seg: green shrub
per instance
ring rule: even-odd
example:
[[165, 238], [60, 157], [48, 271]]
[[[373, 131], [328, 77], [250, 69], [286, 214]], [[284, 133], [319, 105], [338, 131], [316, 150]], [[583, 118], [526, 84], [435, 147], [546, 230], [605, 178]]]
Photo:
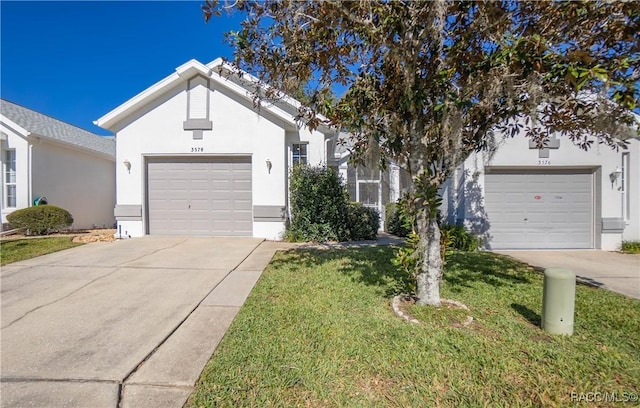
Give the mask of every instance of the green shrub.
[[632, 254], [640, 254], [640, 241], [623, 241], [622, 243], [621, 250], [622, 252]]
[[409, 285], [409, 289], [415, 293], [417, 289], [416, 284], [417, 269], [419, 258], [417, 251], [419, 241], [419, 237], [415, 232], [410, 232], [405, 241], [405, 245], [398, 249], [395, 254], [395, 258], [392, 259], [392, 263], [400, 268], [401, 271], [405, 274], [405, 278]]
[[51, 205], [40, 205], [17, 210], [7, 215], [7, 219], [13, 228], [25, 228], [27, 231], [27, 235], [44, 235], [54, 231], [69, 227], [73, 222], [73, 218], [69, 212], [61, 208]]
[[445, 224], [441, 226], [441, 242], [445, 249], [457, 250], [469, 252], [475, 251], [479, 248], [481, 243], [479, 238], [475, 235], [466, 230], [465, 226]]
[[385, 231], [394, 235], [401, 237], [407, 237], [411, 231], [408, 227], [408, 222], [407, 218], [398, 203], [388, 203], [385, 207]]
[[[455, 250], [469, 252], [477, 251], [481, 243], [478, 237], [466, 230], [464, 226], [456, 225], [442, 224], [440, 228], [441, 237], [440, 241], [441, 245], [441, 253], [443, 264], [446, 263], [446, 257]], [[417, 252], [419, 241], [419, 237], [416, 233], [410, 232], [407, 236], [404, 246], [396, 251], [396, 255], [392, 262], [402, 270], [409, 277], [411, 282], [415, 282], [418, 264], [420, 256]], [[410, 288], [415, 291], [415, 286]]]
[[380, 221], [380, 216], [377, 210], [372, 208], [366, 207], [359, 203], [353, 202], [349, 204], [348, 211], [348, 227], [351, 240], [376, 240]]
[[291, 172], [290, 183], [292, 217], [286, 231], [285, 238], [290, 241], [314, 241], [318, 242], [331, 241], [342, 241], [350, 238], [348, 223], [348, 193], [342, 184], [340, 176], [335, 170], [324, 167], [294, 166]]

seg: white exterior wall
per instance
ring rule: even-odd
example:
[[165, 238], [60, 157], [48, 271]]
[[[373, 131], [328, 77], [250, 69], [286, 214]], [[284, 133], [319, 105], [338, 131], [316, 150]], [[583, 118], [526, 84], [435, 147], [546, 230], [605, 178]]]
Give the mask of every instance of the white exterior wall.
[[4, 171], [5, 151], [15, 149], [16, 155], [16, 208], [10, 208], [6, 207], [4, 190], [0, 192], [1, 210], [1, 214], [2, 224], [7, 222], [6, 216], [17, 209], [25, 208], [31, 205], [30, 172], [31, 172], [30, 161], [30, 144], [26, 137], [14, 132], [14, 130], [0, 123], [0, 129], [6, 136], [6, 140], [2, 140], [1, 145], [0, 171], [4, 187], [4, 180], [5, 176]]
[[76, 229], [103, 228], [110, 228], [114, 225], [113, 207], [115, 203], [115, 164], [113, 160], [88, 153], [84, 151], [61, 147], [55, 144], [44, 141], [36, 141], [33, 146], [32, 175], [32, 196], [46, 197], [49, 204], [63, 208], [70, 212], [74, 219], [72, 228]]
[[[287, 204], [288, 150], [285, 144], [285, 127], [289, 126], [263, 108], [258, 114], [252, 107], [251, 102], [212, 82], [209, 91], [209, 119], [213, 124], [213, 130], [204, 130], [202, 140], [194, 140], [192, 130], [183, 130], [183, 123], [187, 118], [187, 84], [185, 80], [133, 116], [126, 119], [117, 132], [117, 155], [116, 164], [118, 205], [139, 205], [143, 208], [141, 221], [117, 221], [123, 235], [141, 236], [146, 234], [145, 160], [145, 156], [221, 156], [236, 155], [251, 156], [252, 166], [252, 206], [279, 206], [284, 208]], [[312, 133], [305, 129], [296, 132], [291, 129], [300, 141], [309, 142], [309, 163], [324, 161], [324, 136], [318, 132]], [[285, 226], [285, 222], [253, 222], [253, 237], [272, 239], [281, 239]], [[130, 173], [123, 164], [126, 159], [131, 163]], [[272, 163], [271, 172], [267, 168], [267, 159]]]
[[[467, 159], [462, 168], [464, 180], [463, 195], [478, 197], [484, 197], [484, 167], [534, 168], [590, 168], [597, 170], [595, 174], [594, 199], [595, 204], [594, 213], [594, 224], [596, 232], [595, 243], [602, 250], [618, 250], [622, 239], [622, 233], [600, 233], [602, 218], [622, 218], [622, 194], [618, 189], [619, 183], [611, 183], [609, 174], [621, 165], [622, 150], [617, 152], [606, 146], [595, 145], [588, 151], [584, 151], [572, 144], [570, 140], [560, 138], [560, 149], [550, 149], [550, 155], [548, 159], [539, 158], [538, 149], [529, 149], [529, 139], [523, 136], [517, 136], [513, 138], [506, 138], [500, 143], [493, 157], [489, 157], [489, 153], [474, 154]], [[458, 217], [464, 219], [466, 223], [472, 223], [476, 225], [482, 225], [482, 217], [486, 217], [482, 202], [466, 197], [459, 198], [464, 201], [458, 209]], [[637, 215], [638, 211], [637, 206], [631, 210]], [[480, 230], [481, 234], [487, 232]]]

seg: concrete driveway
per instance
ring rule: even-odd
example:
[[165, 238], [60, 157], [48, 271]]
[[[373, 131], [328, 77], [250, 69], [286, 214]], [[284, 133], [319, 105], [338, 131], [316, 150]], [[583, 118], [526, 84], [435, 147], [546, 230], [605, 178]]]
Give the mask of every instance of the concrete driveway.
[[1, 271], [1, 407], [181, 407], [193, 388], [195, 381], [264, 268], [278, 248], [278, 244], [250, 238], [201, 238], [148, 237], [108, 243], [91, 244], [5, 266]]
[[623, 254], [614, 252], [600, 251], [564, 251], [495, 251], [502, 254], [510, 256], [534, 266], [545, 268], [558, 267], [571, 269], [575, 274], [578, 280], [589, 284], [607, 289], [635, 298], [640, 299], [640, 255]]

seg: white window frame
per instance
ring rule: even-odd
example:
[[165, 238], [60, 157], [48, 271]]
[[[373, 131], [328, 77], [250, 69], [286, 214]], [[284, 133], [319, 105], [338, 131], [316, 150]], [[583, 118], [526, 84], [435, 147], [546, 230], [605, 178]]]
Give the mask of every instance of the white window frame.
[[[2, 180], [3, 184], [2, 195], [3, 203], [5, 208], [17, 208], [17, 183], [16, 160], [16, 149], [7, 149], [2, 152], [3, 156]], [[13, 205], [10, 205], [9, 196], [9, 187], [13, 187]], [[9, 181], [10, 171], [13, 171], [13, 182]], [[9, 167], [12, 163], [12, 168]]]

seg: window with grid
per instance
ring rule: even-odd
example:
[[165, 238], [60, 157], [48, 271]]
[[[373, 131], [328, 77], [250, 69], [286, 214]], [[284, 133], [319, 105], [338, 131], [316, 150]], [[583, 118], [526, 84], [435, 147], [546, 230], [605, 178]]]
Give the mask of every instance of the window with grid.
[[4, 203], [7, 208], [15, 208], [17, 203], [16, 188], [16, 154], [15, 149], [11, 150], [6, 150], [4, 159], [4, 179], [3, 177], [4, 184]]
[[346, 185], [350, 200], [363, 204], [364, 206], [379, 209], [380, 205], [380, 199], [383, 192], [381, 189], [382, 183], [381, 173], [379, 169], [369, 169], [363, 166], [354, 167], [350, 163], [347, 168], [347, 180]]
[[292, 144], [292, 164], [294, 165], [301, 164], [306, 165], [308, 162], [307, 149], [308, 145], [306, 144]]

